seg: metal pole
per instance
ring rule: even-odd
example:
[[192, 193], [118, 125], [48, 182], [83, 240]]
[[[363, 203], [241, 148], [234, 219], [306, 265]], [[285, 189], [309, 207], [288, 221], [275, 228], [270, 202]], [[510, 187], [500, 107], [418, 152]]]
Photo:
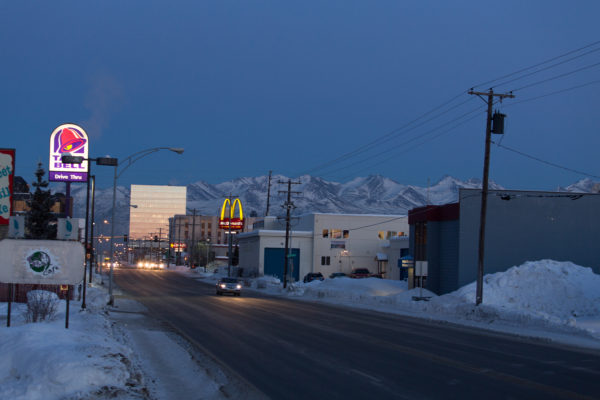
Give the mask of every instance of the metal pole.
[[[87, 267], [85, 264], [90, 262], [90, 253], [89, 249], [90, 247], [88, 231], [89, 229], [89, 216], [90, 180], [91, 176], [88, 175], [87, 183], [86, 198], [85, 228], [84, 240], [85, 246], [84, 274], [83, 279], [83, 286], [82, 301], [81, 310], [86, 309], [86, 296], [87, 278], [86, 280]], [[92, 164], [88, 162], [88, 167]], [[91, 276], [91, 270], [90, 273]]]
[[111, 226], [110, 249], [110, 262], [109, 285], [109, 300], [108, 305], [114, 305], [113, 287], [113, 283], [114, 245], [114, 233], [115, 219], [116, 197], [117, 169], [117, 164], [114, 168], [113, 193], [111, 217]]
[[228, 205], [229, 203], [229, 209], [228, 230], [228, 277], [231, 277], [232, 255], [232, 244], [231, 225], [231, 221], [233, 217], [232, 206], [232, 197], [230, 193]]
[[91, 220], [92, 222], [90, 230], [90, 235], [91, 241], [90, 239], [91, 252], [89, 264], [89, 283], [92, 283], [92, 268], [95, 257], [94, 244], [94, 233], [95, 217], [94, 213], [95, 207], [95, 176], [91, 174], [90, 178], [92, 181], [92, 197], [91, 201], [92, 205], [91, 214]]

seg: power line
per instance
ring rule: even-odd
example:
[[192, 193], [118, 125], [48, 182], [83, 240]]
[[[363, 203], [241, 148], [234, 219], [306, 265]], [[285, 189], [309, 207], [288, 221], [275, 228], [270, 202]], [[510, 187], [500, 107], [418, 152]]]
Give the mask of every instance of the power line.
[[589, 44], [579, 48], [572, 50], [539, 63], [533, 65], [496, 78], [479, 84], [472, 87], [475, 88], [480, 87], [515, 75], [529, 70], [551, 62], [567, 56], [597, 45], [600, 44], [600, 41], [596, 41]]
[[[483, 106], [478, 106], [478, 107], [467, 112], [458, 117], [444, 123], [424, 133], [420, 136], [417, 136], [398, 144], [376, 154], [378, 156], [391, 152], [400, 147], [404, 146], [433, 133], [445, 127], [449, 124], [458, 121], [466, 116], [470, 115], [474, 113], [482, 110]], [[331, 175], [336, 172], [347, 169], [349, 166], [343, 166], [324, 173], [323, 176]], [[352, 166], [355, 166], [372, 160], [374, 158], [370, 157], [368, 158], [364, 158], [353, 163]], [[443, 132], [442, 134], [448, 132], [465, 123], [471, 119], [468, 119], [464, 121]], [[389, 160], [388, 159], [382, 160], [378, 159], [377, 162], [378, 163]], [[441, 135], [435, 136], [437, 137], [442, 136]]]
[[[320, 170], [340, 161], [350, 158], [369, 150], [375, 146], [393, 136], [397, 133], [401, 134], [403, 130], [408, 128], [409, 126], [451, 103], [466, 93], [465, 90], [455, 96], [412, 120], [402, 126], [391, 131], [352, 151], [346, 153], [332, 160], [316, 166], [303, 173], [297, 175], [309, 174], [315, 171]], [[434, 117], [423, 122], [420, 126], [448, 112], [469, 101], [469, 99]], [[416, 128], [417, 127], [411, 127], [409, 131]]]
[[582, 67], [575, 70], [564, 73], [545, 79], [526, 85], [516, 89], [514, 89], [510, 92], [515, 92], [524, 89], [538, 85], [554, 80], [562, 78], [584, 70], [586, 70], [594, 67], [600, 65], [600, 62]]
[[539, 162], [561, 169], [578, 174], [599, 179], [600, 179], [600, 176], [581, 171], [570, 168], [553, 163], [534, 156], [528, 154], [518, 150], [493, 142], [495, 144], [499, 147], [512, 152]]
[[600, 47], [596, 49], [592, 50], [583, 54], [570, 58], [543, 68], [529, 73], [509, 80], [498, 84], [494, 85], [494, 87], [503, 86], [510, 83], [520, 80], [527, 77], [547, 70], [574, 60], [595, 52], [600, 51]]
[[521, 103], [528, 102], [555, 95], [563, 93], [588, 86], [593, 84], [600, 83], [600, 80], [596, 80], [574, 86], [556, 91], [537, 96], [513, 102], [512, 102], [504, 107], [510, 107]]

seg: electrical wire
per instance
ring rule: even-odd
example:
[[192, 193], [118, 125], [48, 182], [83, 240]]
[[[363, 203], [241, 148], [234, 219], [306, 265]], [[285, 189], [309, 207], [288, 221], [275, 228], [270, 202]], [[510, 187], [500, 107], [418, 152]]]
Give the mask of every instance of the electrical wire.
[[516, 89], [511, 90], [511, 92], [515, 92], [524, 89], [539, 85], [550, 81], [558, 79], [589, 69], [600, 65], [600, 62], [582, 67], [572, 71], [567, 72], [548, 78], [539, 81], [520, 87]]
[[[363, 153], [380, 144], [397, 134], [404, 134], [403, 130], [407, 128], [416, 122], [441, 109], [465, 94], [467, 92], [463, 91], [448, 100], [428, 111], [424, 113], [400, 127], [393, 130], [369, 142], [365, 145], [361, 146], [334, 159], [316, 166], [301, 173], [297, 174], [297, 176], [313, 173], [318, 170], [320, 170], [345, 159], [351, 158], [359, 154]], [[423, 122], [420, 126], [450, 111], [446, 110], [445, 112]], [[452, 110], [469, 101], [468, 100], [450, 108]], [[416, 128], [414, 126], [411, 130]]]
[[574, 86], [556, 91], [541, 95], [517, 101], [512, 101], [508, 104], [504, 105], [504, 107], [511, 107], [518, 104], [532, 101], [551, 96], [564, 93], [570, 91], [574, 90], [595, 84], [600, 83], [600, 80], [595, 80], [589, 82]]
[[584, 46], [567, 52], [544, 61], [522, 69], [513, 72], [485, 82], [481, 83], [477, 85], [473, 86], [473, 88], [479, 87], [504, 79], [543, 65], [578, 52], [597, 45], [600, 44], [600, 41], [596, 41]]
[[[426, 132], [420, 136], [417, 136], [389, 148], [384, 151], [378, 153], [376, 156], [380, 156], [395, 150], [400, 147], [403, 147], [419, 139], [421, 139], [445, 127], [449, 124], [456, 122], [474, 113], [482, 111], [484, 107], [480, 106], [467, 112], [458, 117], [444, 123]], [[435, 136], [426, 140], [425, 141], [403, 151], [400, 154], [413, 148], [415, 148], [425, 143], [453, 130], [478, 116], [476, 115], [473, 117], [463, 121]], [[342, 170], [346, 170], [349, 166], [343, 166], [322, 174], [325, 176], [329, 176]], [[359, 160], [353, 163], [352, 167], [374, 159], [370, 157]], [[378, 159], [377, 164], [387, 161], [397, 156], [397, 152], [394, 156], [384, 159]]]
[[581, 175], [590, 177], [600, 179], [600, 176], [581, 171], [559, 165], [528, 154], [510, 147], [496, 143], [493, 141], [491, 142], [495, 144], [499, 147], [504, 149], [515, 153], [525, 157], [542, 163], [553, 167], [561, 169]]
[[550, 69], [574, 60], [595, 52], [600, 51], [600, 47], [596, 49], [592, 50], [581, 55], [570, 58], [543, 68], [529, 73], [509, 80], [495, 85], [492, 87], [497, 87], [506, 85], [506, 84], [514, 82], [533, 75]]

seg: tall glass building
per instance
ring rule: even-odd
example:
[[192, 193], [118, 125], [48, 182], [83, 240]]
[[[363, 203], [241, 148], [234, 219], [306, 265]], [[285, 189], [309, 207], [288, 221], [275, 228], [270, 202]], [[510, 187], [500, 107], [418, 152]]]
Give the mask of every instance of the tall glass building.
[[148, 239], [160, 235], [162, 241], [167, 238], [169, 231], [169, 219], [178, 214], [186, 214], [186, 196], [187, 192], [185, 186], [166, 186], [144, 185], [131, 185], [131, 204], [138, 207], [130, 208], [130, 213], [129, 236], [131, 240], [139, 240]]

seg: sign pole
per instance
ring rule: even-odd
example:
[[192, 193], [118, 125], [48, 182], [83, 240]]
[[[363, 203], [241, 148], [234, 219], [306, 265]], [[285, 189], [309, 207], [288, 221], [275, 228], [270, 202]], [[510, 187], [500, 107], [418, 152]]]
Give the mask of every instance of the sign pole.
[[68, 329], [69, 327], [69, 314], [70, 296], [71, 294], [70, 289], [70, 285], [67, 285], [66, 307], [66, 312], [65, 329]]
[[11, 283], [9, 283], [9, 288], [8, 286], [9, 291], [8, 296], [8, 304], [7, 323], [7, 327], [10, 327], [11, 315], [11, 309], [13, 294], [13, 284]]

